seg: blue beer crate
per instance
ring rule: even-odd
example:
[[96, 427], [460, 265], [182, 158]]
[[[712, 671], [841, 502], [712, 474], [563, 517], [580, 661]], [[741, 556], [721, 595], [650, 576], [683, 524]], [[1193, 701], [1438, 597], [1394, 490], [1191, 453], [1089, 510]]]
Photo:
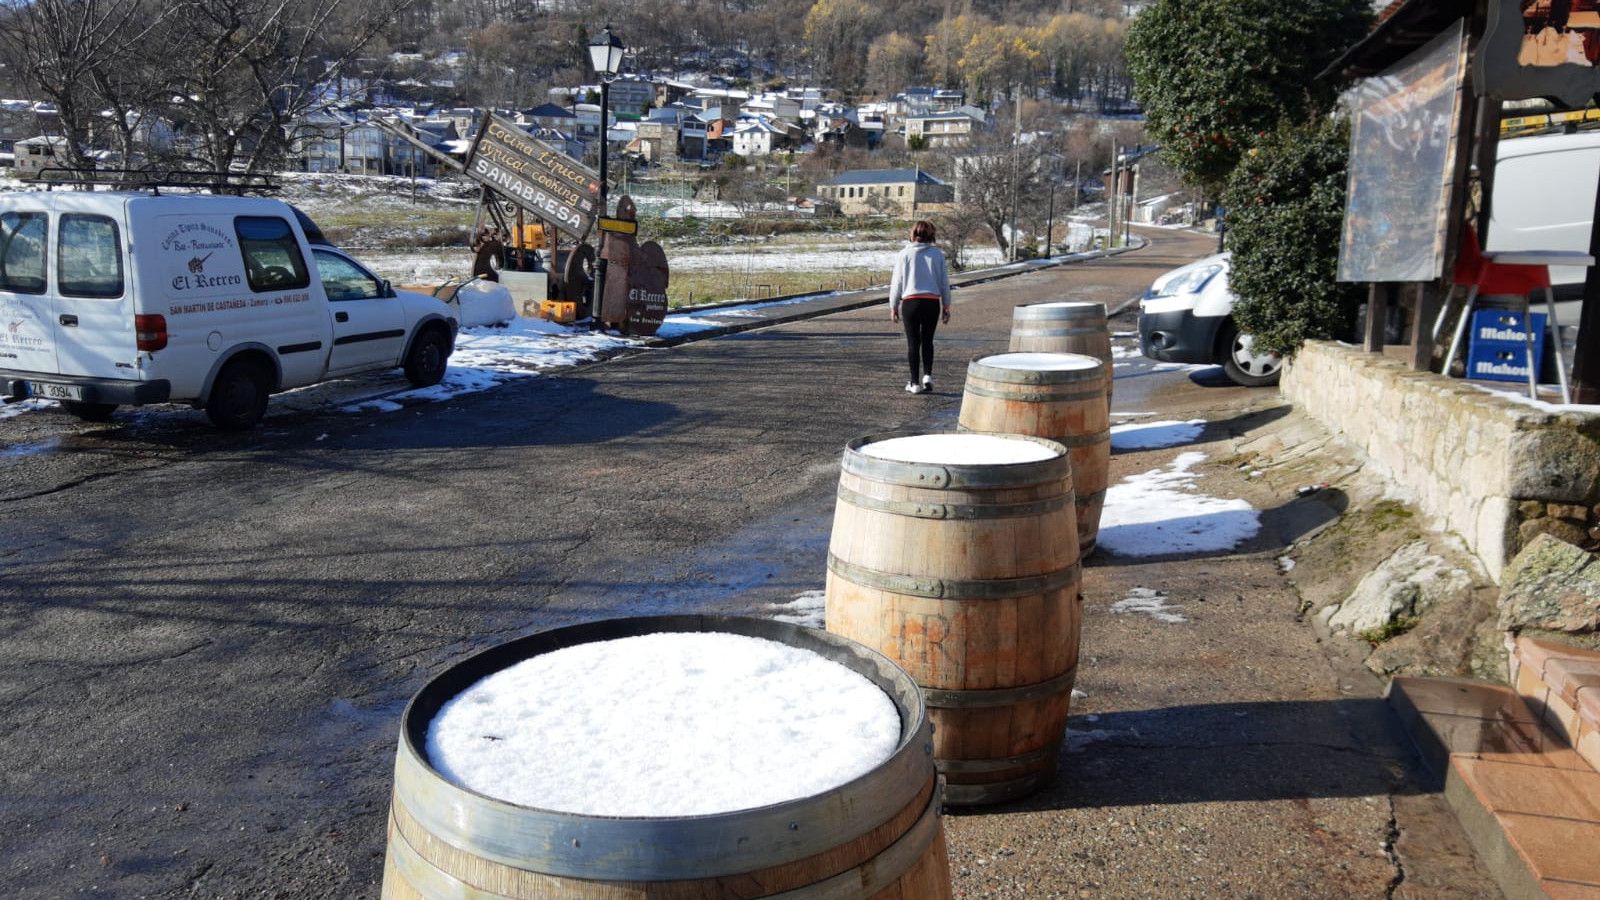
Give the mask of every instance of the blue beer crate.
[[[1503, 309], [1483, 309], [1474, 312], [1472, 317], [1469, 349], [1466, 362], [1466, 377], [1473, 379], [1520, 382], [1527, 382], [1526, 336], [1521, 313]], [[1529, 316], [1534, 330], [1534, 370], [1536, 378], [1542, 364], [1545, 347], [1546, 314], [1533, 313]]]

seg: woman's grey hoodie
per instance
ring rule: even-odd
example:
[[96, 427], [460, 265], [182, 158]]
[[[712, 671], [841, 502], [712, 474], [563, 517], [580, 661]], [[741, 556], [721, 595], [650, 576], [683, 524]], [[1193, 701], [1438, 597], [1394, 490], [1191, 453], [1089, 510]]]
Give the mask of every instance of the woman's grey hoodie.
[[934, 244], [910, 241], [900, 252], [896, 258], [891, 278], [890, 297], [893, 312], [898, 313], [903, 297], [910, 295], [926, 294], [940, 297], [943, 309], [950, 309], [951, 295], [945, 258], [941, 250]]

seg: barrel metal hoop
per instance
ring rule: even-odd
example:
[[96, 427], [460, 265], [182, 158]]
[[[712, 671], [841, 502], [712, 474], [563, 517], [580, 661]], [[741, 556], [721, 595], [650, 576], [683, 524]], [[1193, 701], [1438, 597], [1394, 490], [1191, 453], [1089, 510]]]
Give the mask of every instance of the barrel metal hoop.
[[929, 707], [943, 709], [966, 709], [1016, 706], [1022, 703], [1070, 692], [1075, 682], [1077, 668], [1076, 664], [1063, 673], [1043, 682], [1009, 688], [988, 690], [946, 690], [923, 687]]
[[913, 826], [884, 850], [861, 865], [817, 883], [771, 896], [773, 900], [852, 900], [863, 897], [871, 897], [895, 883], [920, 861], [936, 838], [941, 827], [940, 810], [944, 786], [940, 778], [934, 784], [927, 807]]
[[964, 760], [936, 759], [936, 767], [944, 775], [964, 775], [987, 774], [1006, 771], [1030, 764], [1044, 761], [1059, 752], [1056, 744], [1052, 743], [1027, 753], [1005, 758]]
[[1008, 781], [974, 784], [946, 784], [944, 798], [947, 806], [971, 806], [995, 804], [1028, 796], [1053, 780], [1056, 773], [1056, 766], [1048, 765], [1041, 771]]
[[842, 461], [842, 471], [875, 482], [930, 489], [1008, 489], [1025, 487], [1071, 477], [1071, 461], [1067, 448], [1050, 439], [1024, 435], [1007, 435], [1012, 438], [1042, 444], [1060, 454], [1043, 460], [996, 465], [940, 465], [903, 462], [872, 457], [860, 451], [862, 447], [879, 440], [910, 435], [889, 434], [870, 436], [853, 441], [848, 445]]
[[1013, 333], [1019, 337], [1047, 337], [1089, 335], [1105, 335], [1109, 340], [1109, 333], [1105, 325], [1085, 327], [1080, 326], [1060, 328], [1044, 327], [1046, 328], [1033, 327], [1032, 323], [1040, 322], [1049, 320], [1033, 319], [1015, 323], [1020, 327]]
[[1075, 501], [1078, 506], [1084, 506], [1098, 502], [1103, 503], [1106, 495], [1106, 489], [1102, 489], [1089, 494], [1081, 494], [1076, 496]]
[[1098, 373], [1095, 378], [1095, 386], [1093, 390], [1068, 393], [1045, 391], [998, 390], [974, 383], [969, 378], [964, 387], [965, 394], [1016, 402], [1065, 402], [1103, 400], [1105, 393], [1103, 379]]
[[970, 361], [968, 369], [969, 379], [975, 377], [992, 382], [1011, 384], [1068, 386], [1082, 383], [1101, 384], [1106, 363], [1100, 358], [1081, 354], [1071, 354], [1085, 357], [1098, 363], [1093, 367], [1067, 370], [1048, 370], [1012, 369], [985, 364], [981, 359]]
[[1064, 509], [1072, 500], [1072, 494], [1060, 494], [1044, 500], [1009, 504], [938, 504], [888, 500], [871, 497], [840, 485], [837, 494], [838, 499], [858, 508], [907, 517], [938, 520], [972, 520], [1034, 516]]
[[847, 581], [865, 587], [899, 594], [935, 599], [968, 600], [999, 600], [1050, 592], [1078, 583], [1081, 573], [1078, 563], [1044, 575], [1015, 578], [956, 580], [888, 573], [850, 563], [830, 553], [828, 559], [829, 570]]

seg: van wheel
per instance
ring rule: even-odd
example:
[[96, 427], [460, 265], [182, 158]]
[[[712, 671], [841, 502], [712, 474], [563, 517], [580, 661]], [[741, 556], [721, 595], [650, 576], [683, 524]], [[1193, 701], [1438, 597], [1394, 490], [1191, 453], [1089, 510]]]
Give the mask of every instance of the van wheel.
[[1223, 344], [1226, 354], [1223, 361], [1225, 373], [1236, 384], [1248, 387], [1264, 387], [1278, 384], [1284, 359], [1278, 354], [1258, 353], [1253, 346], [1254, 340], [1252, 335], [1240, 333], [1238, 329], [1230, 324], [1227, 329]]
[[435, 327], [429, 327], [416, 337], [404, 362], [404, 372], [410, 383], [417, 387], [425, 387], [435, 385], [441, 381], [446, 371], [449, 351], [448, 340], [442, 331]]
[[248, 360], [236, 360], [225, 365], [213, 384], [205, 408], [208, 416], [215, 426], [226, 431], [241, 431], [253, 428], [265, 414], [271, 385], [269, 375], [259, 362]]
[[113, 412], [118, 408], [118, 404], [96, 403], [66, 400], [61, 400], [60, 404], [63, 410], [81, 420], [93, 422], [106, 422], [111, 420]]

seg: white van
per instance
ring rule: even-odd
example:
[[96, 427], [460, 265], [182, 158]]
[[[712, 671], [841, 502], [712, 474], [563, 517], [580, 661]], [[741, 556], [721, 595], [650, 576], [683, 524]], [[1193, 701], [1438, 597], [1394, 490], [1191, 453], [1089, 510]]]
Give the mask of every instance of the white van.
[[186, 401], [204, 409], [220, 429], [249, 429], [264, 415], [269, 394], [353, 373], [403, 366], [409, 381], [423, 387], [442, 379], [458, 328], [449, 306], [433, 297], [396, 290], [325, 240], [309, 219], [285, 202], [267, 198], [143, 193], [58, 191], [0, 193], [0, 396], [52, 398], [81, 418], [105, 420], [118, 405]]

